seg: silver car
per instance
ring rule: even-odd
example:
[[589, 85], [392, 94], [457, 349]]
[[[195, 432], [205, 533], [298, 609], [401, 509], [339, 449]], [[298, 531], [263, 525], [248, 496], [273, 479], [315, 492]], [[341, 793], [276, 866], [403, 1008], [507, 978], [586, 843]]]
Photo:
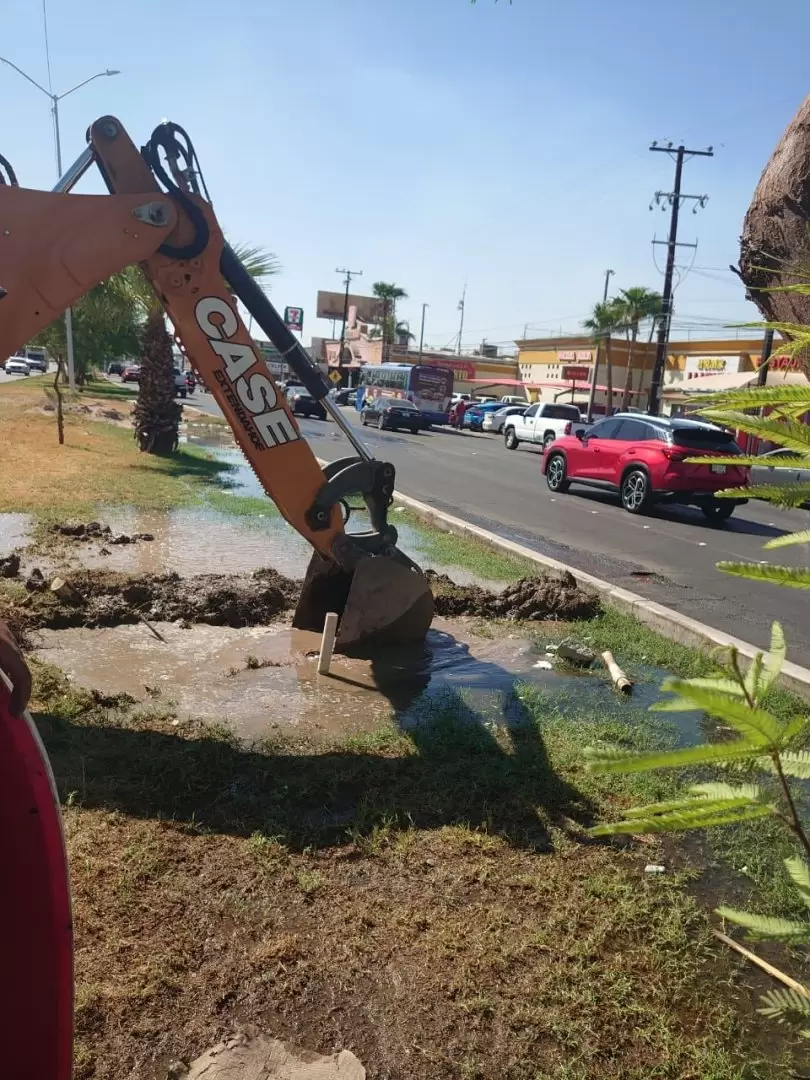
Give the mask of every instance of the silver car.
[[750, 474], [750, 484], [755, 485], [783, 485], [800, 483], [805, 484], [810, 483], [810, 458], [807, 459], [807, 466], [800, 467], [780, 465], [780, 459], [788, 459], [798, 457], [796, 451], [784, 448], [778, 448], [760, 455], [759, 459], [761, 463], [751, 467]]
[[507, 417], [524, 413], [528, 405], [520, 406], [510, 405], [498, 410], [494, 410], [486, 412], [482, 421], [482, 430], [488, 432], [501, 433], [503, 429], [504, 423]]

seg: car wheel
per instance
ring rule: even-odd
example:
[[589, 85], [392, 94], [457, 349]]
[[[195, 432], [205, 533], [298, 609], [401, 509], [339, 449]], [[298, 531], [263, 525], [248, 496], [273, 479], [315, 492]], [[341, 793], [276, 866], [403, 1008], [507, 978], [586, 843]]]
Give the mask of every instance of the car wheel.
[[570, 483], [567, 479], [567, 472], [566, 461], [564, 455], [560, 453], [555, 453], [551, 457], [548, 463], [546, 473], [547, 484], [549, 489], [554, 492], [565, 493], [570, 488]]
[[187, 396], [187, 390], [183, 389], [184, 390], [180, 390], [180, 397], [184, 400]]
[[633, 469], [624, 477], [621, 487], [621, 499], [623, 507], [632, 514], [639, 514], [644, 512], [650, 503], [649, 479], [646, 472], [641, 469]]
[[542, 446], [544, 453], [548, 448], [555, 439], [556, 437], [553, 432], [547, 432], [544, 437]]
[[364, 413], [361, 413], [360, 420], [361, 426], [367, 426], [367, 421], [366, 417]]
[[507, 449], [512, 450], [518, 449], [519, 441], [513, 428], [509, 428], [506, 432], [505, 437], [505, 445]]
[[702, 512], [708, 521], [714, 523], [721, 523], [727, 521], [732, 515], [736, 507], [734, 503], [730, 502], [719, 501], [715, 503], [706, 504], [701, 507]]

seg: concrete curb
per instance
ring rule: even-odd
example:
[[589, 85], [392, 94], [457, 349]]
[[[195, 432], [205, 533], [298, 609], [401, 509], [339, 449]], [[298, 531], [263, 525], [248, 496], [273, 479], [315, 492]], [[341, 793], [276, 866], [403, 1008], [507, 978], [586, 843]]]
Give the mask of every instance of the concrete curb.
[[[466, 521], [438, 510], [427, 504], [397, 492], [395, 501], [435, 527], [444, 531], [476, 539], [490, 546], [531, 561], [547, 569], [572, 572], [580, 584], [592, 589], [605, 601], [621, 611], [632, 615], [645, 625], [671, 640], [693, 647], [736, 647], [740, 654], [750, 659], [759, 651], [757, 647], [655, 602], [516, 543]], [[785, 661], [779, 681], [783, 687], [806, 699], [810, 699], [810, 669]]]

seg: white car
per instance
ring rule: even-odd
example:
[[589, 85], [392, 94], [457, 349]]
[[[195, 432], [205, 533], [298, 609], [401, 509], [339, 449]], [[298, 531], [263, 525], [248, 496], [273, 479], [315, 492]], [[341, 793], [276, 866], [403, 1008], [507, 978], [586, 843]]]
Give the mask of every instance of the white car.
[[5, 364], [5, 370], [6, 374], [13, 374], [30, 376], [30, 368], [27, 362], [23, 359], [19, 357], [10, 357]]
[[508, 417], [522, 415], [525, 411], [528, 405], [519, 406], [513, 405], [508, 405], [500, 409], [485, 413], [482, 423], [482, 430], [486, 432], [500, 433], [503, 431], [504, 423]]

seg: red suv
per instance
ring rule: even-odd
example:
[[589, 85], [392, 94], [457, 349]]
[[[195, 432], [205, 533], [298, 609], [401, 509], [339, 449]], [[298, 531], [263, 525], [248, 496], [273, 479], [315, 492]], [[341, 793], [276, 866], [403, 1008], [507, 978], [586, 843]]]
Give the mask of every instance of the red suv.
[[732, 433], [711, 424], [677, 417], [668, 418], [631, 414], [619, 414], [598, 422], [588, 429], [554, 440], [544, 454], [542, 467], [549, 487], [554, 492], [566, 492], [572, 482], [618, 493], [625, 509], [632, 513], [642, 513], [655, 503], [664, 502], [697, 505], [710, 521], [724, 521], [748, 499], [717, 499], [714, 493], [721, 489], [745, 486], [748, 482], [748, 468], [729, 464], [692, 464], [686, 459], [700, 455], [735, 456], [741, 453]]

